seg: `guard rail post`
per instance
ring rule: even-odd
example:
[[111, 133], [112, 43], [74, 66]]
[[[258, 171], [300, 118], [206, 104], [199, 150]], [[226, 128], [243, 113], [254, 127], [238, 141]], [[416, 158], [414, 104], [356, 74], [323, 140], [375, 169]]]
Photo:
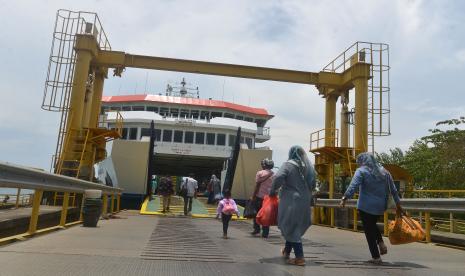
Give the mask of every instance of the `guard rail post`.
[[83, 221], [83, 211], [85, 199], [85, 195], [83, 192], [82, 196], [80, 210], [80, 214], [79, 221]]
[[21, 190], [21, 188], [18, 188], [17, 191], [15, 206], [16, 209], [19, 208], [19, 202]]
[[107, 194], [103, 194], [103, 202], [102, 211], [102, 215], [106, 215], [108, 210], [108, 198]]
[[356, 231], [358, 230], [358, 215], [357, 208], [353, 208], [353, 230]]
[[61, 214], [60, 222], [60, 226], [65, 227], [66, 223], [67, 214], [69, 202], [69, 197], [70, 193], [68, 192], [64, 192], [63, 199], [62, 209]]
[[388, 236], [388, 213], [386, 210], [384, 213], [383, 223], [384, 229], [384, 236]]
[[30, 220], [28, 233], [30, 234], [34, 234], [36, 232], [37, 228], [38, 218], [39, 214], [40, 204], [43, 192], [43, 190], [37, 189], [36, 188], [34, 195], [32, 209], [31, 216]]
[[114, 212], [114, 207], [115, 203], [114, 201], [115, 199], [114, 194], [111, 194], [111, 199], [110, 210], [110, 214], [113, 214]]
[[120, 202], [121, 196], [119, 193], [117, 196], [117, 212], [121, 211], [120, 210]]
[[426, 242], [430, 243], [431, 241], [431, 225], [430, 212], [425, 212], [425, 226]]

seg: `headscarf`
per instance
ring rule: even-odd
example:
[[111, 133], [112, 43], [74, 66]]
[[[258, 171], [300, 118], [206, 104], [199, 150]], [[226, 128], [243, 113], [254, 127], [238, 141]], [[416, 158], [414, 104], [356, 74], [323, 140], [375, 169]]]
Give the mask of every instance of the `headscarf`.
[[382, 166], [371, 153], [367, 152], [363, 152], [358, 155], [356, 161], [360, 168], [361, 167], [363, 166], [367, 168], [369, 172], [373, 174], [377, 178], [385, 177], [386, 173], [383, 167]]
[[310, 161], [307, 156], [304, 149], [297, 145], [295, 145], [290, 148], [288, 160], [291, 160], [295, 162], [299, 165], [299, 170], [302, 175], [307, 182], [311, 182], [314, 180], [315, 174], [313, 170], [313, 168]]

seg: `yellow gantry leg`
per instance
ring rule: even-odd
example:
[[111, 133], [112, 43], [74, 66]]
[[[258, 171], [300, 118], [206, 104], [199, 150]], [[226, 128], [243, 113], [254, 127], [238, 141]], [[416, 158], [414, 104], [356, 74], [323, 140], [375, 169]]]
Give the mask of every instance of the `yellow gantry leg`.
[[114, 203], [115, 197], [113, 193], [111, 196], [110, 211], [110, 213], [113, 214], [114, 212], [114, 207], [115, 203], [114, 205], [115, 201]]

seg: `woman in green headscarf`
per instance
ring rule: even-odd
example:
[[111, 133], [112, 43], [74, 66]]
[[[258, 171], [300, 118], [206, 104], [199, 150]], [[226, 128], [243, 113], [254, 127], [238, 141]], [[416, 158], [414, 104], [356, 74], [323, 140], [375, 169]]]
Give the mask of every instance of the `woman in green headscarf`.
[[275, 196], [280, 188], [280, 200], [278, 210], [278, 227], [286, 241], [285, 247], [282, 250], [282, 255], [288, 259], [292, 249], [294, 249], [295, 259], [289, 259], [287, 263], [298, 265], [305, 265], [302, 243], [302, 237], [311, 224], [311, 214], [310, 210], [311, 196], [311, 192], [315, 186], [315, 172], [303, 148], [299, 146], [294, 146], [290, 148], [288, 160], [283, 163], [273, 180], [272, 188], [270, 192], [270, 196]]

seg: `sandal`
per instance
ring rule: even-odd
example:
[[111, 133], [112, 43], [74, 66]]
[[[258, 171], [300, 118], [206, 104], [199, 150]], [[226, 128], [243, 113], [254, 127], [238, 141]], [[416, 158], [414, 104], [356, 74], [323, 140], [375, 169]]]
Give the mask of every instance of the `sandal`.
[[369, 260], [366, 262], [373, 264], [378, 265], [382, 264], [382, 259], [380, 258], [374, 258]]
[[293, 265], [301, 266], [305, 266], [305, 259], [303, 258], [292, 258], [294, 259], [289, 259], [287, 262], [288, 264]]
[[284, 246], [281, 250], [281, 253], [282, 257], [286, 258], [284, 259], [289, 259], [290, 255], [291, 254], [286, 252]]

